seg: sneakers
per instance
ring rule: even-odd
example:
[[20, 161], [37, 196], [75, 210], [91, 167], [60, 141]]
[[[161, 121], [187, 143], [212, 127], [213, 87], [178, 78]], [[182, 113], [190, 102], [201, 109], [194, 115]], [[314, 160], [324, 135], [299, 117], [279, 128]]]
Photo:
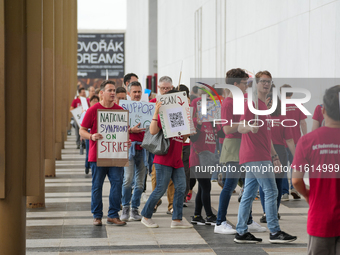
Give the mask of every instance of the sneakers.
[[283, 243], [292, 242], [296, 240], [297, 238], [296, 236], [292, 236], [282, 231], [278, 231], [275, 235], [270, 234], [270, 238], [269, 241], [270, 243], [279, 244]]
[[188, 223], [185, 221], [181, 220], [180, 222], [174, 221], [171, 222], [171, 226], [170, 227], [174, 229], [184, 229], [193, 228], [193, 225]]
[[93, 225], [96, 226], [102, 226], [102, 219], [100, 218], [95, 218], [93, 221]]
[[299, 193], [298, 194], [298, 190], [297, 192], [294, 188], [292, 189], [291, 190], [291, 195], [292, 195], [294, 199], [300, 199], [301, 197]]
[[142, 193], [140, 202], [141, 204], [145, 204], [146, 203], [148, 199], [148, 195], [146, 193]]
[[146, 227], [151, 228], [158, 228], [158, 224], [155, 223], [155, 221], [154, 223], [152, 219], [146, 219], [144, 216], [141, 220], [141, 223], [145, 225]]
[[282, 201], [289, 201], [289, 194], [285, 193], [287, 194], [283, 194], [281, 200]]
[[253, 220], [252, 224], [248, 225], [248, 231], [251, 232], [255, 233], [266, 232], [267, 230], [266, 228], [261, 226], [261, 225], [254, 221]]
[[109, 224], [117, 226], [122, 226], [126, 225], [126, 222], [122, 221], [118, 218], [107, 218], [107, 224]]
[[143, 218], [142, 217], [139, 213], [138, 209], [134, 208], [132, 208], [130, 213], [130, 217], [129, 220], [132, 221], [139, 221]]
[[237, 233], [235, 229], [233, 229], [231, 225], [227, 224], [227, 222], [225, 221], [220, 224], [222, 225], [215, 225], [214, 229], [214, 233], [223, 234], [235, 234]]
[[194, 224], [201, 225], [205, 225], [205, 221], [202, 217], [201, 215], [194, 215], [196, 216], [192, 216], [191, 223]]
[[242, 236], [237, 233], [236, 234], [234, 240], [234, 242], [243, 244], [244, 243], [248, 243], [255, 244], [259, 242], [262, 242], [262, 240], [261, 238], [257, 238], [253, 235], [250, 233], [248, 232], [243, 235]]
[[213, 227], [216, 223], [217, 218], [216, 215], [212, 214], [214, 215], [212, 215], [208, 217], [206, 217], [205, 222], [206, 225], [213, 225]]
[[130, 207], [128, 206], [124, 206], [122, 210], [122, 214], [120, 218], [121, 221], [127, 221], [129, 220], [130, 212]]
[[263, 223], [267, 223], [266, 219], [266, 215], [265, 214], [261, 217], [260, 222]]
[[188, 206], [184, 201], [183, 206], [184, 207], [188, 207]]
[[219, 175], [218, 173], [218, 177], [217, 182], [219, 186], [223, 189], [224, 185], [223, 178], [223, 176], [221, 172]]
[[165, 213], [171, 215], [173, 214], [173, 208], [172, 208]]

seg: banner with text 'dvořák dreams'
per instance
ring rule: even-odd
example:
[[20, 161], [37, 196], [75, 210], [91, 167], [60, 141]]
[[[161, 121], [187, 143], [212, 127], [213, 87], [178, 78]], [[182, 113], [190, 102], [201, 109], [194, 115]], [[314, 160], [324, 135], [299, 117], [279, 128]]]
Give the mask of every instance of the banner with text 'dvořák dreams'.
[[98, 131], [103, 137], [103, 139], [97, 141], [97, 166], [105, 167], [106, 166], [114, 166], [121, 167], [128, 166], [129, 162], [128, 157], [128, 152], [129, 150], [128, 145], [129, 135], [128, 131], [129, 125], [128, 121], [129, 119], [129, 114], [127, 110], [111, 110], [97, 109], [97, 127]]

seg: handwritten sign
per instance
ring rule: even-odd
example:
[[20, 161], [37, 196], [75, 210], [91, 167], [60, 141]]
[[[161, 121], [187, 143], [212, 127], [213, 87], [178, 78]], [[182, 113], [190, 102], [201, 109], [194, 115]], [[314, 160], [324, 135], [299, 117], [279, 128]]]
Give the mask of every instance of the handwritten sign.
[[88, 111], [86, 110], [90, 107], [88, 107], [88, 102], [86, 98], [85, 97], [81, 97], [80, 95], [79, 99], [80, 98], [82, 106], [84, 111]]
[[139, 123], [141, 123], [140, 128], [145, 128], [150, 125], [155, 109], [155, 104], [153, 103], [137, 101], [119, 100], [119, 105], [124, 109], [129, 111], [129, 122], [131, 126], [132, 127], [138, 124]]
[[169, 138], [179, 136], [190, 134], [190, 125], [191, 119], [190, 114], [190, 110], [187, 97], [186, 92], [177, 92], [179, 93], [174, 93], [163, 95], [157, 95], [157, 101], [163, 102], [159, 113], [164, 135], [165, 138]]
[[109, 110], [97, 109], [97, 123], [98, 131], [103, 137], [103, 139], [97, 141], [97, 166], [115, 166], [119, 167], [128, 166], [128, 142], [129, 138], [128, 127], [129, 114], [127, 110]]
[[80, 105], [79, 107], [75, 108], [76, 109], [71, 110], [71, 112], [79, 128], [80, 126], [81, 128], [81, 120], [83, 109]]
[[202, 115], [202, 112], [201, 107], [202, 109], [201, 101], [198, 101], [197, 104], [197, 110], [198, 116], [202, 122], [211, 122], [215, 119], [221, 119], [221, 106], [220, 102], [216, 100], [217, 105], [212, 101], [207, 101], [207, 113], [206, 115]]

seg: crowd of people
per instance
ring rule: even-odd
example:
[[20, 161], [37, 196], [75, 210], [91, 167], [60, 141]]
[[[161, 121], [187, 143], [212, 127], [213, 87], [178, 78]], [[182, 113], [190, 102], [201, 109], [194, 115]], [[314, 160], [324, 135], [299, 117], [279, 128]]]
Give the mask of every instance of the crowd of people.
[[[147, 227], [152, 228], [159, 227], [152, 217], [162, 202], [162, 197], [167, 191], [168, 207], [167, 213], [173, 216], [170, 228], [192, 228], [193, 224], [214, 226], [213, 232], [219, 234], [233, 234], [235, 243], [257, 243], [263, 240], [250, 233], [264, 232], [268, 230], [253, 220], [252, 213], [252, 202], [260, 196], [263, 213], [260, 223], [267, 223], [270, 243], [285, 243], [294, 241], [298, 238], [281, 230], [279, 209], [281, 201], [290, 200], [289, 194], [295, 199], [300, 199], [302, 195], [310, 206], [308, 214], [307, 231], [309, 235], [308, 254], [338, 254], [340, 250], [340, 181], [339, 176], [340, 152], [340, 108], [339, 104], [340, 85], [327, 89], [323, 97], [323, 104], [318, 105], [314, 110], [312, 132], [307, 133], [306, 115], [294, 104], [287, 104], [287, 114], [282, 116], [280, 98], [274, 111], [269, 115], [255, 115], [248, 106], [248, 89], [256, 81], [257, 102], [252, 102], [256, 109], [264, 111], [272, 108], [275, 100], [273, 90], [274, 86], [270, 71], [260, 71], [252, 78], [242, 68], [235, 68], [226, 72], [225, 83], [237, 87], [244, 95], [244, 115], [234, 115], [234, 97], [231, 89], [215, 89], [223, 100], [221, 106], [221, 120], [228, 120], [221, 123], [203, 122], [197, 106], [203, 92], [200, 88], [195, 86], [189, 91], [188, 87], [182, 84], [174, 88], [171, 77], [164, 76], [159, 79], [158, 91], [161, 95], [185, 91], [193, 111], [192, 115], [195, 131], [191, 134], [169, 138], [170, 146], [166, 155], [155, 155], [148, 153], [141, 146], [146, 129], [140, 127], [140, 123], [129, 127], [129, 167], [99, 167], [96, 163], [96, 143], [103, 137], [97, 130], [97, 109], [124, 109], [119, 106], [119, 100], [125, 100], [129, 95], [129, 100], [140, 101], [143, 93], [137, 74], [131, 73], [124, 76], [124, 86], [116, 88], [114, 81], [105, 80], [97, 91], [92, 87], [88, 101], [89, 107], [83, 117], [80, 128], [76, 126], [78, 148], [82, 139], [86, 141], [87, 155], [85, 173], [92, 172], [92, 186], [91, 209], [95, 226], [101, 226], [103, 215], [102, 188], [106, 175], [110, 181], [109, 206], [107, 223], [118, 226], [124, 226], [129, 221], [139, 221]], [[237, 185], [241, 186], [237, 224], [235, 229], [226, 221], [231, 197]], [[217, 177], [197, 172], [197, 166], [208, 165], [202, 160], [207, 156], [218, 161], [218, 165], [230, 171], [217, 172]], [[150, 102], [155, 104], [155, 111], [149, 129], [150, 135], [155, 135], [163, 130], [158, 112], [162, 104], [150, 96]], [[182, 219], [183, 208], [190, 199], [196, 180], [198, 184], [195, 202], [195, 209], [190, 223]], [[217, 215], [213, 214], [211, 206], [211, 182], [217, 180], [222, 189], [220, 195]], [[152, 191], [140, 213], [141, 199], [145, 196], [146, 180], [151, 175]], [[81, 103], [79, 97], [72, 102], [71, 110], [79, 106]], [[305, 186], [304, 178], [305, 172], [309, 172], [309, 186]], [[84, 96], [86, 91], [82, 88], [78, 91], [80, 96]], [[291, 98], [294, 94], [288, 91], [285, 98]], [[284, 83], [279, 89], [292, 87]], [[206, 218], [201, 215], [204, 207]], [[286, 127], [281, 124], [286, 119]]]

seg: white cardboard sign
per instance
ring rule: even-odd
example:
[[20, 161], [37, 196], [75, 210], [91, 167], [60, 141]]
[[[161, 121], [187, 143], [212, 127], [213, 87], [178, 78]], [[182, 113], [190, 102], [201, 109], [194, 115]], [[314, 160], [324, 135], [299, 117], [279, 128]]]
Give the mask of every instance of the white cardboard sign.
[[140, 128], [145, 128], [150, 125], [155, 109], [155, 103], [144, 102], [140, 101], [136, 101], [120, 100], [119, 105], [124, 109], [129, 111], [129, 121], [131, 128], [139, 123], [141, 123], [142, 124], [138, 127]]
[[186, 93], [182, 91], [183, 92], [174, 93], [163, 95], [157, 95], [157, 101], [162, 102], [159, 113], [164, 135], [165, 138], [169, 138], [179, 136], [190, 134], [190, 125], [191, 119], [190, 114], [190, 110]]
[[128, 150], [129, 152], [128, 143], [129, 138], [128, 127], [129, 115], [127, 110], [109, 110], [97, 109], [97, 122], [98, 131], [103, 137], [103, 139], [97, 141], [97, 166], [115, 166], [120, 167], [128, 165]]
[[72, 110], [71, 111], [71, 112], [79, 128], [81, 127], [81, 125], [80, 121], [82, 116], [83, 108], [80, 106]]
[[88, 107], [89, 109], [87, 99], [84, 97], [79, 97], [81, 101], [82, 106], [84, 111], [87, 111]]

